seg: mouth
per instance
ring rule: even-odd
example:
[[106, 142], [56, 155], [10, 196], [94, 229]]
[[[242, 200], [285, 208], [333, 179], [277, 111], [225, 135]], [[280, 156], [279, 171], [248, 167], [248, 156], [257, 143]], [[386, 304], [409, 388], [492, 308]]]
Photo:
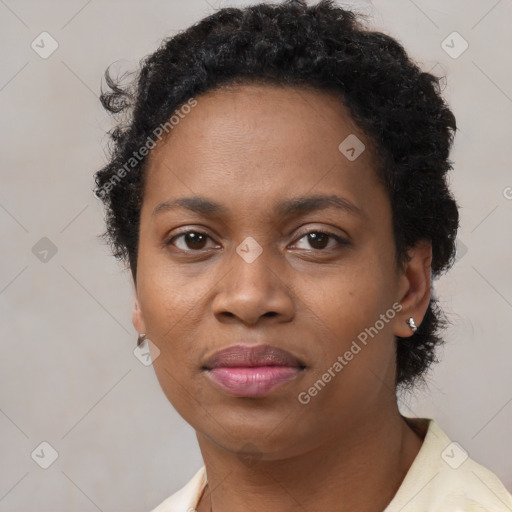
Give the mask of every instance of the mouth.
[[290, 381], [298, 377], [306, 367], [300, 360], [288, 352], [280, 348], [268, 345], [249, 346], [243, 345], [235, 345], [216, 353], [208, 359], [202, 369], [215, 385], [232, 396], [247, 397], [254, 397], [265, 396]]

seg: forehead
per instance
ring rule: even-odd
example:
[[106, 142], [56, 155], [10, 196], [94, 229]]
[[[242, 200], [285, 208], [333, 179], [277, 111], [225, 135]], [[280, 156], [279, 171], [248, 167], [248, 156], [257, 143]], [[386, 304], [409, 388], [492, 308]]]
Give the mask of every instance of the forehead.
[[252, 204], [255, 208], [279, 197], [292, 196], [294, 190], [301, 195], [310, 190], [316, 193], [339, 192], [355, 203], [361, 203], [378, 185], [376, 177], [372, 146], [360, 128], [354, 122], [338, 96], [310, 88], [285, 87], [269, 85], [244, 85], [217, 89], [196, 97], [197, 104], [171, 130], [168, 137], [157, 144], [148, 158], [144, 207], [155, 206], [158, 202], [181, 195], [215, 196]]
[[[291, 87], [287, 86], [246, 84], [246, 85], [225, 86], [196, 97], [197, 105], [179, 119], [174, 115], [175, 124], [168, 135], [152, 152], [150, 159], [155, 160], [163, 153], [184, 156], [185, 151], [193, 147], [197, 148], [189, 157], [203, 157], [207, 154], [214, 156], [223, 150], [236, 147], [244, 149], [240, 159], [250, 156], [264, 157], [260, 151], [263, 147], [275, 158], [281, 155], [312, 156], [318, 159], [319, 153], [337, 149], [340, 142], [350, 135], [355, 135], [360, 139], [365, 139], [363, 132], [354, 122], [339, 95], [309, 87]], [[362, 160], [369, 160], [371, 149], [367, 143]]]

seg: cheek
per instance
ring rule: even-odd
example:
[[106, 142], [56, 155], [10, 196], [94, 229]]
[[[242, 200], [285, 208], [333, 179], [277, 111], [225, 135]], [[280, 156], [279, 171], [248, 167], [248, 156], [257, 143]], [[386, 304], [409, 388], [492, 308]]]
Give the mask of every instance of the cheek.
[[178, 332], [197, 319], [200, 309], [199, 305], [202, 297], [208, 292], [209, 284], [205, 277], [201, 276], [190, 277], [186, 275], [186, 270], [177, 268], [176, 265], [172, 265], [165, 256], [156, 256], [142, 261], [140, 280], [137, 287], [143, 309], [144, 317], [149, 330], [153, 331], [153, 336], [165, 339], [172, 337], [172, 332]]
[[319, 323], [323, 323], [334, 337], [339, 336], [340, 340], [350, 340], [367, 327], [374, 324], [391, 306], [393, 298], [393, 286], [389, 278], [390, 273], [388, 269], [380, 267], [373, 257], [359, 253], [350, 263], [319, 280], [317, 275], [314, 280], [307, 280], [301, 276], [301, 286], [297, 293], [315, 313]]
[[[176, 267], [171, 265], [165, 256], [149, 254], [140, 258], [138, 292], [147, 330], [147, 337], [155, 344], [159, 353], [152, 364], [163, 391], [168, 399], [180, 414], [184, 415], [190, 406], [190, 395], [197, 396], [197, 390], [193, 390], [194, 377], [200, 371], [199, 366], [203, 354], [200, 343], [196, 343], [199, 334], [198, 329], [204, 319], [205, 307], [204, 301], [209, 297], [209, 291], [214, 283], [211, 273], [205, 273], [191, 277], [186, 270], [179, 271]], [[204, 346], [204, 336], [202, 342]]]
[[145, 320], [147, 337], [155, 345], [159, 352], [153, 364], [159, 380], [164, 390], [171, 389], [175, 392], [179, 392], [179, 382], [183, 381], [186, 375], [197, 370], [198, 352], [198, 345], [194, 343], [193, 326], [198, 324], [200, 312], [198, 301], [202, 295], [197, 282], [190, 282], [185, 287], [182, 283], [178, 283], [174, 275], [156, 266], [147, 266], [150, 271], [141, 273], [142, 278], [138, 285], [138, 291], [141, 307]]
[[364, 293], [361, 289], [341, 293], [338, 288], [337, 293], [325, 293], [322, 298], [321, 309], [317, 309], [317, 317], [321, 318], [322, 326], [318, 328], [315, 351], [311, 352], [315, 357], [308, 377], [301, 388], [301, 398], [310, 400], [308, 407], [321, 417], [327, 410], [337, 422], [349, 424], [374, 409], [393, 386], [395, 358], [392, 322], [395, 312], [391, 307], [381, 307], [379, 299], [372, 293]]
[[[361, 391], [361, 397], [365, 397], [364, 389], [369, 390], [369, 397], [372, 393], [371, 389], [377, 379], [385, 380], [394, 362], [394, 347], [393, 324], [397, 312], [393, 307], [393, 283], [390, 277], [393, 273], [384, 265], [380, 266], [370, 252], [366, 258], [362, 254], [354, 264], [334, 274], [313, 287], [311, 283], [303, 282], [300, 293], [305, 299], [306, 306], [304, 316], [310, 317], [310, 322], [315, 324], [319, 343], [315, 350], [316, 357], [314, 363], [312, 381], [322, 377], [329, 369], [336, 374], [334, 388], [347, 390], [356, 387]], [[308, 314], [308, 309], [315, 314]]]

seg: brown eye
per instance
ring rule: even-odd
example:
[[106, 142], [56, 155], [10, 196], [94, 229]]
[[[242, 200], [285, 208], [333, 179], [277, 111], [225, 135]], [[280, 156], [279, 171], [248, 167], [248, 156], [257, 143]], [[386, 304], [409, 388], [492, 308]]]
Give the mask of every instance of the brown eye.
[[206, 242], [207, 237], [202, 234], [198, 233], [191, 232], [184, 235], [184, 241], [188, 248], [195, 249], [203, 249]]
[[201, 250], [205, 248], [207, 242], [210, 237], [206, 234], [201, 232], [190, 231], [178, 235], [174, 237], [169, 240], [168, 245], [175, 245], [179, 249], [184, 251], [188, 251]]
[[[320, 251], [333, 248], [337, 245], [347, 245], [350, 243], [339, 236], [332, 233], [319, 231], [311, 231], [301, 236], [295, 246], [301, 249], [311, 250], [311, 249]], [[302, 248], [300, 245], [302, 242]]]
[[324, 233], [310, 233], [307, 235], [308, 239], [308, 243], [315, 249], [324, 249], [327, 245], [329, 241], [330, 236]]

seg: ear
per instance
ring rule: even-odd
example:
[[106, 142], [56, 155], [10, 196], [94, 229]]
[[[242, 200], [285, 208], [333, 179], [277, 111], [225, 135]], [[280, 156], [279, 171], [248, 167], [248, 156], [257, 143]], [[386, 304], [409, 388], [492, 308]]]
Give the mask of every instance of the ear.
[[135, 291], [134, 302], [134, 306], [132, 314], [132, 323], [136, 330], [140, 334], [146, 334], [146, 327], [143, 312], [142, 312], [136, 290]]
[[413, 332], [406, 321], [412, 316], [417, 327], [419, 327], [427, 310], [430, 301], [431, 293], [431, 273], [432, 251], [431, 243], [426, 240], [420, 240], [416, 246], [408, 251], [410, 259], [405, 265], [404, 269], [400, 271], [399, 284], [398, 288], [399, 292], [398, 299], [402, 307], [399, 313], [396, 317], [396, 321], [394, 327], [394, 335], [401, 337], [407, 337], [412, 336]]

